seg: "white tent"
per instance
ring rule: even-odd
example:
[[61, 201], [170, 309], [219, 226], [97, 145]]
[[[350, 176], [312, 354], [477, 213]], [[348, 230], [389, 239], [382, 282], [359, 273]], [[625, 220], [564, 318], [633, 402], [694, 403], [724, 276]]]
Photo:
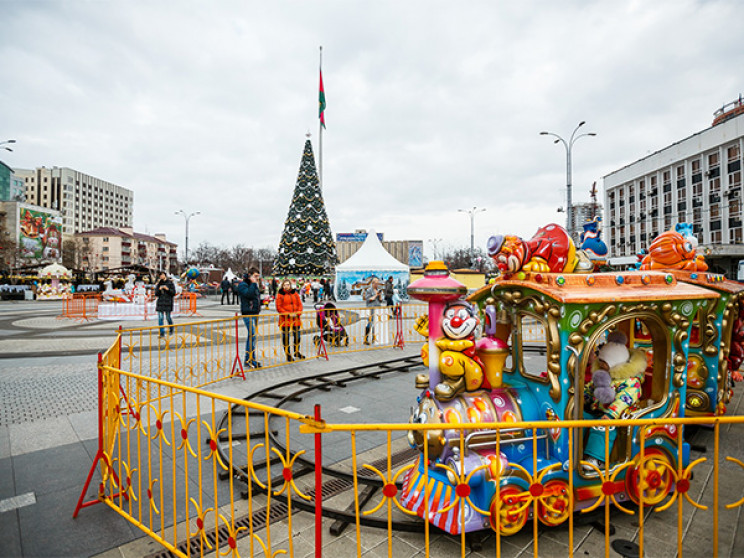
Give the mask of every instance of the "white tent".
[[410, 279], [409, 266], [402, 263], [385, 250], [374, 230], [370, 230], [360, 249], [347, 260], [336, 266], [335, 293], [337, 300], [360, 300], [362, 291], [368, 284], [372, 277], [377, 277], [381, 282], [392, 276], [394, 285], [398, 289], [400, 298], [407, 298], [406, 288]]

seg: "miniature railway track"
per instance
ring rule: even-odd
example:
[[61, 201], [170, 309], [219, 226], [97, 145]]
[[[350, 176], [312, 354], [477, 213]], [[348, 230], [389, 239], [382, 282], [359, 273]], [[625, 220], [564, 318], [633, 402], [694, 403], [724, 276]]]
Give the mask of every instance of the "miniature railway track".
[[[316, 391], [344, 390], [349, 384], [380, 380], [386, 375], [405, 373], [424, 370], [419, 356], [411, 356], [332, 372], [327, 372], [281, 383], [256, 391], [243, 399], [247, 401], [264, 404], [279, 408], [287, 405], [301, 402], [306, 395]], [[249, 433], [238, 431], [236, 417], [245, 415], [245, 408], [235, 405], [221, 417], [217, 429], [226, 429], [219, 439], [218, 450], [224, 463], [230, 463], [227, 453], [229, 445], [233, 446], [232, 455], [246, 455], [245, 441], [269, 439], [273, 447], [285, 456], [287, 449], [283, 437], [283, 418], [274, 416], [266, 419], [264, 412], [249, 410], [249, 418], [255, 417]], [[353, 472], [333, 466], [323, 466], [323, 473], [326, 479], [323, 484], [323, 500], [328, 500], [353, 489]], [[266, 460], [252, 462], [252, 474], [260, 477], [263, 485], [276, 487], [284, 484], [280, 460], [274, 456], [268, 465]], [[357, 481], [360, 486], [359, 502], [361, 508], [384, 485], [383, 481], [367, 468], [357, 470]], [[351, 504], [343, 510], [323, 505], [323, 516], [337, 520], [330, 530], [334, 534], [340, 534], [347, 525], [355, 523], [357, 519], [353, 498]], [[289, 459], [295, 462], [292, 473], [295, 481], [314, 472], [315, 461], [303, 454], [297, 455], [298, 449], [294, 447]], [[232, 463], [232, 470], [221, 473], [220, 480], [226, 480], [231, 476], [247, 485], [251, 480], [248, 465]], [[399, 531], [420, 532], [425, 528], [420, 520], [401, 520], [393, 519], [392, 528]], [[314, 490], [309, 490], [305, 493], [311, 497], [310, 502], [293, 495], [292, 507], [313, 513], [315, 509]], [[408, 448], [391, 455], [392, 466], [397, 466], [413, 459], [419, 452]], [[359, 519], [361, 525], [380, 528], [388, 528], [387, 519], [361, 515]], [[369, 463], [382, 471], [386, 468], [387, 459]], [[267, 493], [256, 482], [252, 482], [252, 493]], [[232, 437], [227, 434], [228, 421], [232, 421]], [[245, 490], [240, 496], [247, 498], [249, 494]], [[268, 424], [268, 434], [264, 428]]]

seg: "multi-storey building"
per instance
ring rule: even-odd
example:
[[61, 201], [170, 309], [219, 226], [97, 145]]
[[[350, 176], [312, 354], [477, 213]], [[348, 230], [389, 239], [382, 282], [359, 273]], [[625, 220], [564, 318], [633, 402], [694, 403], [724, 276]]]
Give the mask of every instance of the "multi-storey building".
[[133, 192], [128, 189], [65, 167], [40, 167], [32, 170], [24, 169], [16, 169], [15, 174], [24, 179], [26, 202], [39, 206], [59, 210], [63, 217], [63, 234], [69, 236], [77, 232], [99, 227], [131, 227], [133, 220]]
[[167, 241], [165, 234], [156, 234], [152, 236], [134, 232], [132, 228], [99, 227], [93, 230], [86, 231], [75, 234], [75, 240], [77, 251], [77, 264], [82, 269], [93, 271], [114, 269], [134, 265], [141, 265], [154, 270], [164, 270], [175, 273], [178, 269], [177, 258], [177, 244]]
[[[384, 248], [399, 261], [411, 267], [422, 267], [423, 240], [411, 240], [385, 241], [383, 233], [377, 233]], [[336, 238], [336, 250], [338, 263], [342, 263], [351, 257], [362, 246], [367, 235], [367, 231], [363, 229], [359, 229], [352, 233], [337, 233]]]
[[583, 225], [588, 222], [593, 220], [595, 216], [602, 216], [602, 205], [589, 202], [581, 202], [572, 204], [573, 211], [572, 215], [574, 220], [573, 226], [574, 236], [574, 240], [577, 244], [583, 231]]
[[742, 206], [744, 199], [742, 188], [742, 153], [744, 149], [744, 104], [741, 98], [717, 112], [712, 126], [611, 173], [604, 177], [605, 221], [605, 239], [612, 256], [631, 256], [648, 247], [650, 243], [659, 233], [673, 228], [675, 224], [684, 222], [691, 223], [699, 243], [698, 251], [703, 254], [713, 270], [735, 277], [738, 260], [744, 258], [742, 222]]
[[23, 179], [15, 174], [12, 168], [11, 168], [0, 160], [0, 201], [11, 201], [20, 202], [24, 201], [25, 189]]

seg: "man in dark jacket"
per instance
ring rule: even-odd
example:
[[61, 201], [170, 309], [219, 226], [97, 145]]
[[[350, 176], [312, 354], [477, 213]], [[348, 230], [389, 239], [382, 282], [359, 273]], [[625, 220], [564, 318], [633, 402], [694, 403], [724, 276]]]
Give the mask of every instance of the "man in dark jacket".
[[238, 286], [241, 282], [236, 278], [234, 278], [231, 283], [231, 287], [233, 295], [233, 304], [237, 305], [239, 303]]
[[230, 305], [231, 303], [231, 294], [232, 288], [229, 280], [225, 276], [220, 284], [222, 293], [221, 300], [221, 305], [225, 305], [225, 298], [227, 298], [227, 304]]
[[254, 268], [250, 268], [237, 288], [237, 292], [240, 299], [241, 312], [247, 331], [247, 335], [245, 351], [245, 359], [244, 364], [249, 367], [257, 368], [261, 368], [261, 363], [257, 361], [255, 357], [256, 343], [256, 330], [259, 312], [261, 308], [260, 291], [259, 287], [260, 275], [259, 271]]
[[173, 301], [176, 294], [176, 290], [174, 284], [168, 277], [165, 271], [160, 271], [159, 279], [155, 286], [155, 296], [157, 297], [156, 308], [158, 315], [159, 337], [165, 337], [165, 332], [164, 323], [167, 319], [169, 326], [169, 335], [172, 335], [174, 331], [173, 322], [171, 315], [173, 308]]
[[393, 285], [393, 277], [389, 276], [385, 283], [384, 292], [385, 299], [387, 307], [392, 307], [393, 305], [394, 286]]

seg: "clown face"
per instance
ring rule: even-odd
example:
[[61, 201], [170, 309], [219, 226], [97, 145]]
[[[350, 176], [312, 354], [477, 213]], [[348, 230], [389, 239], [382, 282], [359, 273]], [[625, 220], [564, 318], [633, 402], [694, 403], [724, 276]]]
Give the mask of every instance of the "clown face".
[[456, 303], [446, 307], [443, 317], [441, 326], [443, 331], [448, 338], [457, 340], [466, 338], [472, 335], [479, 323], [479, 319], [475, 314], [471, 306], [465, 303]]

